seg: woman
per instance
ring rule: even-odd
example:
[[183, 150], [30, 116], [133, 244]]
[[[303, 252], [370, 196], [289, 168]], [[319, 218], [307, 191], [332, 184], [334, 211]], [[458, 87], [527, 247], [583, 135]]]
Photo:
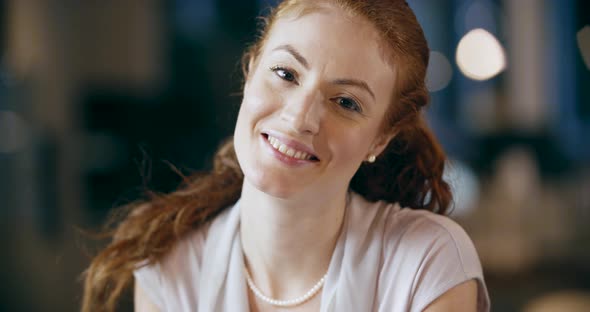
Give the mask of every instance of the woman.
[[442, 179], [445, 156], [422, 120], [421, 109], [428, 103], [424, 81], [429, 51], [422, 30], [405, 1], [285, 0], [269, 15], [257, 41], [244, 55], [245, 82], [244, 94], [233, 138], [217, 152], [213, 173], [189, 179], [183, 189], [136, 206], [114, 234], [115, 239], [93, 262], [87, 272], [83, 311], [112, 310], [117, 298], [135, 276], [135, 303], [137, 311], [489, 311], [489, 301], [476, 251], [464, 231], [443, 215], [451, 199], [449, 187]]

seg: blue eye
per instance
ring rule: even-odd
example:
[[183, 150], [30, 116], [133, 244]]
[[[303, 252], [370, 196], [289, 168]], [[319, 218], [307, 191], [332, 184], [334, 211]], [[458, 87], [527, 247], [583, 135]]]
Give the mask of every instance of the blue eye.
[[296, 81], [296, 79], [295, 74], [291, 71], [283, 67], [277, 66], [275, 66], [271, 68], [271, 69], [274, 73], [282, 79], [287, 81], [292, 82]]
[[342, 107], [343, 108], [347, 110], [358, 112], [362, 112], [362, 110], [359, 104], [354, 100], [350, 98], [342, 97], [340, 97], [336, 99], [336, 103]]

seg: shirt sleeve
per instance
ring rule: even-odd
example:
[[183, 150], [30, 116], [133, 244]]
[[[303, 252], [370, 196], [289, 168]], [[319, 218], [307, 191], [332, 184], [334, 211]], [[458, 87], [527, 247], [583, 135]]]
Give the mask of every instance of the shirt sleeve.
[[165, 311], [164, 307], [165, 307], [163, 294], [162, 293], [162, 277], [159, 263], [153, 263], [155, 264], [145, 265], [140, 267], [133, 272], [135, 278], [135, 282], [143, 289], [149, 298], [151, 302], [155, 304], [159, 309], [161, 311]]
[[426, 218], [422, 219], [417, 225], [415, 229], [422, 233], [428, 233], [421, 239], [423, 243], [419, 248], [421, 261], [415, 277], [411, 312], [417, 312], [422, 311], [436, 299], [452, 288], [462, 283], [473, 279], [477, 281], [478, 287], [477, 312], [486, 312], [490, 310], [489, 298], [485, 284], [481, 265], [475, 248], [471, 240], [463, 229], [449, 218], [433, 214], [425, 214]]

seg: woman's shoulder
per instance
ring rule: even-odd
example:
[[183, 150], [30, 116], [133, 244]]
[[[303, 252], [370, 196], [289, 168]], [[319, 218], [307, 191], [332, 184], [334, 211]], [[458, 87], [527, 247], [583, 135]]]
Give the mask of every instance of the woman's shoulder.
[[455, 258], [459, 261], [464, 271], [469, 275], [476, 275], [481, 273], [481, 266], [476, 249], [470, 237], [463, 227], [448, 216], [438, 214], [424, 210], [418, 210], [407, 208], [402, 208], [390, 218], [387, 228], [391, 237], [400, 237], [400, 246], [405, 248], [406, 250], [418, 253], [424, 257], [440, 257]]
[[429, 211], [405, 208], [399, 211], [397, 218], [393, 218], [390, 230], [393, 236], [401, 237], [397, 248], [391, 248], [389, 256], [395, 258], [397, 253], [408, 256], [418, 262], [405, 261], [403, 266], [413, 269], [412, 284], [413, 300], [419, 311], [453, 287], [469, 280], [477, 281], [478, 288], [477, 311], [489, 311], [490, 303], [481, 263], [474, 244], [464, 229], [450, 217], [436, 214]]
[[383, 223], [383, 230], [384, 242], [395, 247], [407, 247], [415, 250], [431, 248], [435, 244], [443, 244], [455, 249], [461, 253], [474, 253], [471, 255], [477, 257], [474, 247], [471, 240], [468, 235], [462, 227], [448, 216], [438, 214], [425, 210], [414, 209], [406, 207], [402, 207], [397, 203], [388, 203], [383, 201], [371, 202], [368, 201], [358, 194], [353, 194], [352, 202], [353, 206], [360, 207], [363, 215], [371, 219], [371, 223], [375, 224], [379, 222]]
[[164, 257], [152, 263], [145, 263], [137, 268], [133, 273], [136, 281], [152, 302], [163, 310], [182, 311], [188, 311], [199, 302], [198, 298], [200, 294], [203, 275], [206, 267], [211, 265], [211, 253], [219, 248], [215, 237], [226, 228], [231, 225], [230, 215], [235, 218], [232, 207], [228, 207], [212, 220], [194, 229], [176, 241]]
[[170, 306], [183, 301], [196, 301], [196, 293], [198, 289], [198, 283], [202, 259], [202, 250], [205, 244], [207, 230], [208, 226], [206, 225], [192, 231], [184, 237], [175, 243], [171, 250], [161, 259], [152, 263], [142, 265], [133, 272], [134, 277], [136, 282], [146, 294], [150, 301], [154, 303], [161, 311], [167, 310]]
[[[136, 280], [141, 286], [148, 296], [156, 305], [161, 307], [166, 305], [171, 302], [196, 302], [196, 295], [198, 292], [199, 284], [207, 241], [212, 227], [218, 226], [223, 223], [227, 216], [229, 208], [211, 221], [200, 226], [191, 231], [174, 243], [174, 245], [168, 253], [162, 258], [152, 263], [145, 263], [137, 268], [133, 273]], [[185, 298], [189, 293], [191, 298]]]
[[398, 232], [405, 235], [407, 239], [411, 239], [415, 241], [447, 241], [456, 245], [471, 244], [471, 240], [462, 226], [448, 216], [438, 214], [425, 210], [420, 210], [409, 208], [401, 208], [397, 213], [393, 214], [388, 221], [388, 229], [394, 233]]
[[172, 281], [176, 281], [184, 276], [198, 274], [199, 269], [202, 258], [202, 251], [205, 245], [208, 229], [210, 225], [206, 224], [197, 229], [193, 230], [183, 237], [174, 243], [174, 245], [168, 253], [163, 257], [152, 263], [141, 265], [134, 273], [135, 277], [141, 282], [154, 285], [154, 286], [161, 287], [168, 282]]
[[178, 271], [184, 268], [191, 267], [200, 267], [202, 259], [202, 253], [207, 240], [208, 232], [210, 227], [210, 223], [207, 223], [193, 230], [176, 242], [172, 249], [160, 262], [161, 267], [168, 275], [183, 274], [187, 272]]
[[158, 263], [159, 269], [161, 273], [169, 277], [184, 276], [189, 272], [185, 272], [189, 268], [197, 272], [201, 266], [204, 256], [205, 249], [208, 239], [211, 235], [211, 231], [217, 228], [224, 227], [227, 222], [231, 207], [228, 207], [212, 220], [195, 228], [177, 241], [172, 248]]
[[478, 311], [486, 311], [489, 307], [489, 300], [483, 277], [483, 271], [476, 249], [465, 230], [456, 222], [449, 217], [433, 213], [429, 211], [403, 208], [399, 204], [382, 202], [368, 202], [361, 198], [357, 202], [374, 211], [375, 216], [380, 216], [380, 221], [373, 220], [372, 224], [382, 223], [382, 242], [380, 284], [384, 286], [380, 291], [380, 296], [386, 303], [392, 292], [396, 293], [395, 298], [412, 298], [413, 306], [419, 306], [423, 308], [433, 300], [454, 286], [471, 279], [477, 280], [479, 289]]

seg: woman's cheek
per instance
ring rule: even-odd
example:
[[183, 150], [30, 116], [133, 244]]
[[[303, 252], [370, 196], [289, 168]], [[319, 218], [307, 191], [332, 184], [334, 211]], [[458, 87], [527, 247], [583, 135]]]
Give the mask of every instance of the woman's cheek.
[[249, 89], [247, 94], [245, 94], [245, 104], [248, 111], [253, 114], [261, 114], [270, 113], [279, 106], [282, 101], [282, 97], [280, 93], [275, 86], [274, 86], [269, 82], [263, 82], [255, 85], [253, 84]]
[[264, 99], [261, 97], [253, 94], [246, 97], [244, 98], [244, 102], [243, 104], [245, 109], [248, 113], [249, 114], [255, 114], [260, 111], [264, 110]]
[[364, 158], [364, 151], [368, 150], [368, 145], [370, 140], [366, 134], [367, 132], [355, 127], [351, 127], [346, 129], [341, 129], [334, 135], [338, 135], [338, 141], [342, 143], [339, 144], [340, 148], [340, 154], [342, 158], [348, 159], [354, 163], [358, 160]]

